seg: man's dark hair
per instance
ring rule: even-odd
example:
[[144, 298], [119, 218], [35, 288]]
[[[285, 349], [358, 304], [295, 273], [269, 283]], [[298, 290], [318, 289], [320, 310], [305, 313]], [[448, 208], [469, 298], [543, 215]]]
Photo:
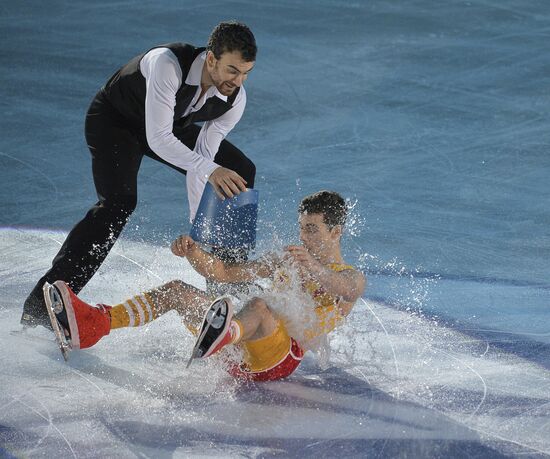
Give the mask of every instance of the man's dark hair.
[[252, 62], [256, 60], [257, 47], [254, 36], [249, 28], [244, 24], [234, 21], [219, 23], [214, 29], [210, 35], [207, 46], [207, 50], [212, 51], [216, 59], [220, 59], [221, 55], [225, 52], [231, 52], [236, 51], [240, 52], [242, 57], [245, 62]]
[[345, 224], [347, 216], [347, 206], [344, 199], [338, 193], [331, 191], [323, 190], [305, 197], [301, 202], [299, 208], [299, 213], [318, 214], [322, 214], [324, 223], [328, 225], [331, 229], [335, 226]]

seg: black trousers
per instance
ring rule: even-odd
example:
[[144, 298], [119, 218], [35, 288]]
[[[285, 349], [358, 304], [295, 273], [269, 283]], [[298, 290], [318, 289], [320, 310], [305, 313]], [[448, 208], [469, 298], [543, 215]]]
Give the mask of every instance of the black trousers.
[[[100, 91], [93, 100], [86, 116], [85, 131], [86, 138], [92, 157], [92, 172], [98, 199], [81, 221], [74, 226], [52, 263], [52, 267], [47, 272], [38, 282], [25, 303], [22, 322], [30, 324], [48, 322], [42, 295], [42, 287], [45, 281], [65, 280], [76, 294], [85, 286], [100, 266], [116, 241], [137, 204], [137, 176], [143, 156], [148, 156], [171, 167], [181, 173], [186, 174], [185, 170], [176, 167], [160, 158], [148, 147], [144, 133], [133, 130], [109, 103]], [[223, 140], [213, 161], [222, 166], [234, 170], [244, 178], [251, 189], [254, 185], [255, 165], [242, 152], [228, 141]], [[195, 124], [183, 129], [174, 128], [174, 133], [188, 148], [193, 149], [201, 128]]]

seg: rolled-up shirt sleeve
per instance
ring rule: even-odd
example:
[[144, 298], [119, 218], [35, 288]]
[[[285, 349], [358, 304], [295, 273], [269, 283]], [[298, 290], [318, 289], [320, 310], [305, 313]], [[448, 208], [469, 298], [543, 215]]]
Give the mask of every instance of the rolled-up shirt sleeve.
[[[145, 117], [146, 138], [149, 146], [153, 152], [166, 161], [180, 168], [193, 173], [206, 180], [218, 166], [213, 161], [217, 148], [212, 155], [205, 155], [201, 149], [200, 154], [190, 149], [173, 134], [174, 110], [176, 98], [176, 94], [182, 83], [182, 73], [176, 59], [170, 56], [171, 51], [167, 50], [164, 52], [157, 52], [143, 58], [140, 64], [141, 71], [146, 80]], [[205, 149], [209, 150], [209, 144], [214, 145], [220, 134], [215, 134], [211, 138], [208, 134], [204, 144]], [[221, 138], [217, 144], [218, 148]]]

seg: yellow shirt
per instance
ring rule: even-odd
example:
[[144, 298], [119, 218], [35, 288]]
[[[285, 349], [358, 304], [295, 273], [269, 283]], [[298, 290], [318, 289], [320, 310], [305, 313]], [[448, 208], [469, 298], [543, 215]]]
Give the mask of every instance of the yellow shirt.
[[[324, 290], [320, 284], [314, 281], [307, 281], [302, 284], [304, 288], [311, 296], [316, 304], [315, 311], [317, 318], [317, 322], [312, 328], [305, 330], [305, 335], [308, 340], [324, 334], [327, 334], [343, 322], [344, 318], [339, 309], [340, 297], [335, 297]], [[355, 269], [349, 265], [333, 263], [326, 266], [330, 269], [336, 272]]]
[[[272, 368], [282, 361], [289, 353], [291, 342], [285, 325], [280, 318], [277, 328], [271, 335], [252, 341], [247, 341], [242, 344], [244, 351], [244, 362], [249, 371], [257, 372]], [[344, 318], [339, 309], [340, 298], [329, 294], [315, 281], [304, 281], [301, 286], [312, 296], [315, 303], [316, 320], [312, 327], [304, 331], [306, 340], [310, 340], [318, 336], [328, 333], [343, 322]], [[286, 284], [289, 278], [287, 274], [282, 271], [277, 271], [274, 281], [280, 285]], [[330, 264], [326, 266], [337, 272], [355, 268], [349, 265], [337, 264]]]

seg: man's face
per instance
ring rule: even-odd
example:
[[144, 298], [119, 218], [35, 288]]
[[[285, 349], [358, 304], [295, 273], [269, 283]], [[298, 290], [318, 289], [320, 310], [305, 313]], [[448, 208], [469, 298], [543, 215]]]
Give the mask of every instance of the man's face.
[[339, 239], [340, 235], [340, 230], [338, 226], [330, 229], [328, 225], [324, 222], [324, 218], [322, 214], [314, 214], [302, 213], [299, 218], [300, 232], [300, 238], [305, 248], [315, 257], [319, 257], [325, 252], [332, 249]]
[[207, 68], [211, 79], [219, 92], [226, 96], [230, 96], [234, 92], [236, 88], [240, 87], [247, 78], [248, 74], [254, 66], [254, 62], [247, 62], [242, 59], [241, 53], [237, 51], [229, 52], [224, 52], [217, 60], [213, 53], [209, 51], [206, 58]]

